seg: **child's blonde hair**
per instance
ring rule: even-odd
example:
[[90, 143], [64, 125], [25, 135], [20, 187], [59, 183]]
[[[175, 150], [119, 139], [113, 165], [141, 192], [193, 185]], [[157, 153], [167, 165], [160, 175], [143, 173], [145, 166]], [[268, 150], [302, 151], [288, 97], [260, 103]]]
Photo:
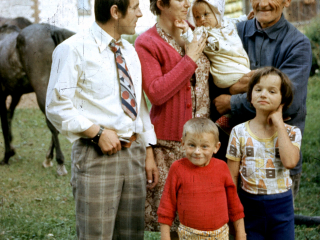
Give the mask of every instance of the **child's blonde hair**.
[[194, 118], [189, 120], [184, 124], [183, 131], [182, 139], [183, 141], [188, 133], [195, 134], [210, 133], [214, 135], [214, 140], [215, 138], [216, 143], [219, 142], [219, 131], [216, 125], [210, 119], [206, 118]]

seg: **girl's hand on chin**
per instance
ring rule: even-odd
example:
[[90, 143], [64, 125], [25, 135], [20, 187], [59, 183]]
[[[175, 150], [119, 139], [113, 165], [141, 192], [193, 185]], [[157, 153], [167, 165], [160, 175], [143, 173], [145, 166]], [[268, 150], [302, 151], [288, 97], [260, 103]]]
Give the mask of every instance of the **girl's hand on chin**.
[[283, 118], [282, 112], [284, 104], [281, 104], [278, 108], [277, 110], [271, 112], [268, 117], [267, 120], [267, 122], [271, 125], [275, 125], [276, 127], [280, 125], [278, 124], [282, 124], [284, 123]]

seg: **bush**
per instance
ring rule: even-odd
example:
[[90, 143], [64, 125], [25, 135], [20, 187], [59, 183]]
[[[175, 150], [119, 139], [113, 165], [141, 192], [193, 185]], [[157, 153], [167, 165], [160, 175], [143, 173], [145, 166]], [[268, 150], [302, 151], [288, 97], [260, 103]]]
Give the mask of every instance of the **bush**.
[[310, 74], [311, 76], [314, 75], [319, 68], [320, 64], [320, 17], [317, 17], [313, 19], [310, 24], [306, 29], [305, 34], [309, 39], [311, 43], [312, 51], [312, 66]]
[[122, 37], [132, 44], [133, 46], [136, 39], [138, 36], [138, 34], [133, 34], [135, 35], [122, 35]]

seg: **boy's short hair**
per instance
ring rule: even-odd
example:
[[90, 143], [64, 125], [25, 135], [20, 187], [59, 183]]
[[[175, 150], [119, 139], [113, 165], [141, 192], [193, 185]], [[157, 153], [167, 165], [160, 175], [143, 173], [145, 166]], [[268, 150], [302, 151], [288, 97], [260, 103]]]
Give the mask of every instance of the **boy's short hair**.
[[[153, 14], [158, 16], [161, 15], [161, 10], [158, 8], [157, 3], [158, 0], [150, 0], [150, 10]], [[169, 7], [170, 5], [170, 1], [172, 0], [161, 0], [163, 6]]]
[[110, 20], [111, 19], [111, 15], [110, 10], [113, 5], [115, 5], [119, 8], [118, 9], [124, 18], [125, 17], [128, 9], [130, 0], [95, 0], [94, 7], [95, 16], [95, 20], [100, 23], [104, 24]]
[[281, 100], [281, 104], [284, 104], [283, 110], [286, 110], [291, 104], [293, 100], [293, 91], [292, 84], [288, 76], [278, 69], [274, 67], [262, 67], [264, 68], [257, 69], [251, 78], [248, 84], [247, 99], [251, 104], [252, 96], [252, 92], [255, 85], [260, 82], [261, 77], [269, 75], [274, 75], [279, 76], [281, 80], [281, 84], [280, 89], [282, 98]]
[[184, 124], [183, 131], [182, 140], [184, 140], [184, 139], [188, 133], [196, 134], [209, 133], [213, 134], [215, 139], [216, 143], [219, 142], [219, 131], [216, 125], [213, 121], [207, 118], [194, 118], [189, 120]]

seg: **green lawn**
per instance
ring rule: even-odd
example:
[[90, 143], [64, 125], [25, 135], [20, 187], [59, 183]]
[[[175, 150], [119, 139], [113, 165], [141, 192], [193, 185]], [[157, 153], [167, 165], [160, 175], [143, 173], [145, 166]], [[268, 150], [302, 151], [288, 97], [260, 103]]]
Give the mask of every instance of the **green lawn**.
[[[61, 135], [61, 145], [66, 158], [66, 166], [69, 173], [66, 177], [57, 177], [54, 161], [54, 168], [44, 169], [41, 164], [45, 157], [51, 136], [46, 126], [43, 115], [39, 110], [29, 109], [17, 109], [13, 124], [14, 144], [16, 150], [16, 155], [10, 159], [11, 166], [0, 166], [0, 240], [13, 239], [74, 239], [75, 231], [74, 203], [69, 183], [70, 175], [70, 162], [71, 144]], [[320, 77], [314, 77], [309, 80], [308, 107], [307, 120], [302, 149], [304, 155], [303, 172], [300, 193], [296, 201], [296, 214], [300, 214], [312, 216], [320, 216], [320, 120]], [[311, 239], [320, 239], [320, 227], [296, 226], [296, 239], [302, 240]], [[159, 234], [145, 232], [145, 239], [159, 239]], [[4, 145], [2, 135], [0, 133], [0, 159], [4, 153]]]

